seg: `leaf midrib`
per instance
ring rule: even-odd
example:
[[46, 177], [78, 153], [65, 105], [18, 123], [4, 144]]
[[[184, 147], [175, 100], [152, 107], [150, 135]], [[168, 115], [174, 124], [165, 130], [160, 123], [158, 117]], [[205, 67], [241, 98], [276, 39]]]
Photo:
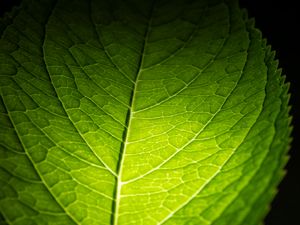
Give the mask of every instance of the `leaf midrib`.
[[131, 128], [132, 116], [133, 112], [133, 108], [135, 101], [135, 97], [137, 89], [139, 78], [141, 74], [144, 61], [145, 51], [152, 22], [152, 18], [154, 9], [155, 0], [153, 0], [150, 9], [148, 20], [144, 34], [144, 38], [141, 50], [140, 58], [138, 64], [137, 70], [134, 82], [134, 86], [130, 97], [129, 106], [127, 113], [124, 132], [123, 135], [123, 141], [120, 150], [120, 156], [117, 167], [117, 174], [116, 187], [114, 192], [115, 194], [115, 200], [113, 204], [112, 218], [111, 220], [113, 225], [117, 225], [118, 223], [121, 194], [122, 184], [123, 186], [122, 177], [122, 173], [127, 144], [128, 142], [129, 132]]

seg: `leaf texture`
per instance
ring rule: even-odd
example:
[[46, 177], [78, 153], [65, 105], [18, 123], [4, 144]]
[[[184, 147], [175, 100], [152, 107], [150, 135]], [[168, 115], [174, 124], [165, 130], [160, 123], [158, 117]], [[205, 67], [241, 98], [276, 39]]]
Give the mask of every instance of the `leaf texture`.
[[274, 54], [245, 12], [239, 9], [237, 1], [207, 1], [167, 0], [139, 1], [135, 0], [117, 1], [46, 0], [36, 1], [24, 0], [10, 23], [4, 26], [0, 44], [0, 124], [0, 224], [85, 224], [146, 224], [255, 225], [261, 222], [268, 209], [268, 205], [276, 193], [275, 189], [283, 174], [290, 133], [289, 123], [288, 88], [274, 58]]

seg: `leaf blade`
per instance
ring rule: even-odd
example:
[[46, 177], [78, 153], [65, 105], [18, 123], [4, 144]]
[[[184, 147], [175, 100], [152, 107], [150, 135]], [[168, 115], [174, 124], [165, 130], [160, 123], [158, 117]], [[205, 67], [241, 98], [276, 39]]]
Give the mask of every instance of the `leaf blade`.
[[[13, 179], [14, 196], [22, 192], [17, 186], [21, 186], [25, 190], [20, 201], [16, 196], [11, 202], [12, 208], [4, 209], [8, 202], [9, 191], [4, 187], [4, 196], [1, 200], [1, 212], [10, 223], [35, 221], [39, 223], [72, 224], [225, 224], [234, 220], [236, 224], [255, 223], [260, 220], [271, 197], [271, 192], [261, 200], [262, 190], [272, 190], [277, 185], [284, 162], [284, 149], [288, 144], [289, 129], [287, 92], [274, 63], [274, 59], [261, 37], [239, 8], [236, 1], [193, 1], [188, 4], [182, 0], [171, 3], [167, 1], [126, 2], [76, 1], [61, 0], [56, 3], [46, 0], [38, 6], [33, 5], [31, 11], [41, 10], [40, 14], [26, 14], [22, 7], [12, 25], [8, 25], [1, 40], [1, 95], [3, 112], [2, 121], [7, 121], [7, 115], [11, 114], [10, 120], [16, 126], [6, 131], [1, 127], [1, 144], [4, 156], [1, 177], [4, 185], [11, 185], [5, 179]], [[264, 178], [253, 198], [249, 197], [254, 187], [258, 184], [260, 176]], [[30, 188], [43, 197], [42, 202], [28, 192]], [[48, 202], [52, 204], [54, 214], [44, 209]], [[30, 29], [21, 29], [25, 17], [26, 24], [34, 24]], [[15, 164], [10, 155], [20, 163], [13, 172], [9, 171]], [[29, 159], [16, 156], [25, 149]], [[13, 144], [18, 138], [23, 144], [23, 148]], [[21, 213], [11, 214], [18, 206]], [[276, 157], [282, 162], [269, 163]], [[276, 149], [278, 154], [271, 155], [270, 151]], [[53, 5], [48, 10], [43, 4]], [[7, 122], [2, 122], [7, 127], [13, 127]], [[27, 168], [21, 174], [18, 168]], [[25, 167], [31, 163], [34, 168]], [[284, 138], [279, 140], [282, 133]]]

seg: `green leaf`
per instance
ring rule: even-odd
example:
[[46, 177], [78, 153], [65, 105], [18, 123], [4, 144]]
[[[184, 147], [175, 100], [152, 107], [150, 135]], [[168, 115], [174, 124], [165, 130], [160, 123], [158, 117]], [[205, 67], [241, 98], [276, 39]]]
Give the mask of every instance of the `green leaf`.
[[283, 168], [287, 160], [286, 153], [289, 145], [290, 127], [288, 100], [288, 87], [285, 83], [272, 52], [244, 11], [240, 10], [237, 1], [181, 0], [142, 1], [134, 0], [118, 1], [43, 0], [39, 1], [24, 0], [10, 22], [3, 25], [0, 49], [0, 223], [17, 225], [46, 224], [64, 225], [71, 224], [144, 224], [255, 225], [261, 223], [275, 194], [276, 187], [283, 176]]

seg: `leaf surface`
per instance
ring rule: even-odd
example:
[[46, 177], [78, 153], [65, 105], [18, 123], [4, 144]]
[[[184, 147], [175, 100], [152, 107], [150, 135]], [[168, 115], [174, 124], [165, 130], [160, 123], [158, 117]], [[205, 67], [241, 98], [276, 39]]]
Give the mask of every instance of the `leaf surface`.
[[1, 125], [0, 132], [0, 222], [11, 224], [206, 224], [220, 225], [225, 224], [258, 224], [266, 213], [268, 205], [275, 194], [275, 188], [283, 175], [282, 169], [285, 164], [290, 132], [288, 112], [288, 88], [280, 74], [274, 56], [251, 20], [240, 10], [236, 1], [121, 1], [44, 0], [39, 2], [24, 0], [10, 25], [5, 26], [0, 43], [0, 121]]

